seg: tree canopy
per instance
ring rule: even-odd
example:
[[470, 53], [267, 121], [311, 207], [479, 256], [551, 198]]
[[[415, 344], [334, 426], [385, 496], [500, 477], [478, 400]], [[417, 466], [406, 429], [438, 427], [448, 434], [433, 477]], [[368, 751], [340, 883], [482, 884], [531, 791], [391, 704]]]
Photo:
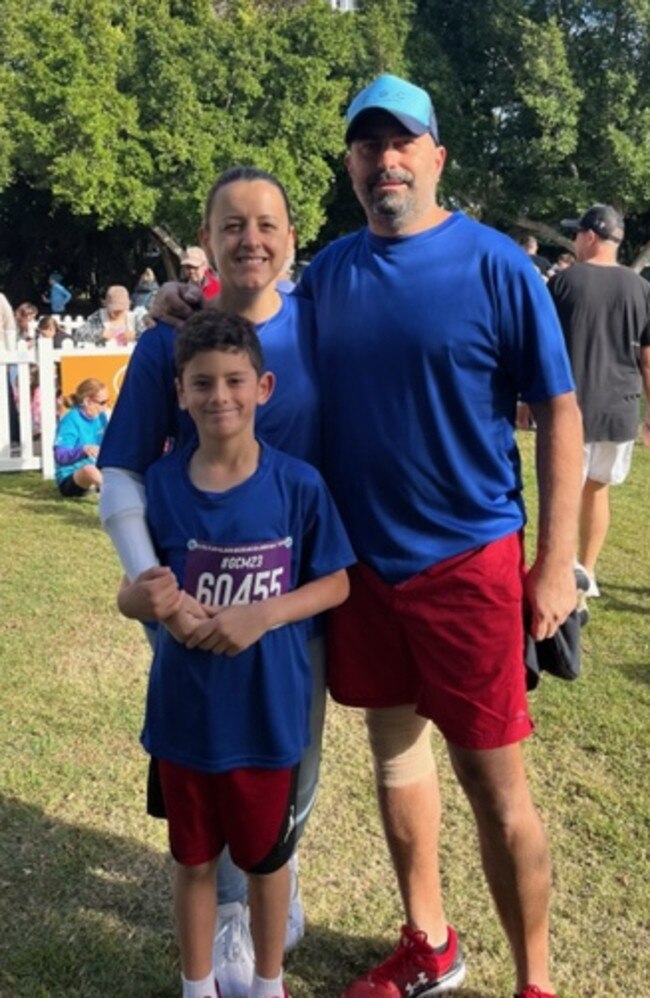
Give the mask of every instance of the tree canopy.
[[468, 0], [360, 0], [357, 13], [337, 14], [325, 0], [225, 0], [4, 0], [0, 28], [0, 204], [30, 190], [46, 194], [50, 208], [102, 229], [167, 232], [178, 244], [195, 240], [205, 193], [218, 172], [237, 162], [253, 162], [276, 173], [289, 189], [302, 242], [311, 244], [352, 228], [360, 217], [342, 176], [343, 112], [352, 94], [380, 70], [408, 75], [432, 93], [449, 159], [441, 191], [446, 201], [508, 231], [526, 228], [561, 245], [558, 219], [600, 200], [614, 204], [627, 216], [631, 248], [639, 253], [650, 238], [650, 0], [493, 0], [487, 5]]

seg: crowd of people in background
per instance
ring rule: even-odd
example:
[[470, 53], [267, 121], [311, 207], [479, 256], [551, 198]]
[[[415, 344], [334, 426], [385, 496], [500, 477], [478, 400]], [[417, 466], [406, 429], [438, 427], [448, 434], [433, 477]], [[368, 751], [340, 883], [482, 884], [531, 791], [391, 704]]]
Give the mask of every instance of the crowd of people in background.
[[[125, 347], [133, 345], [144, 330], [154, 324], [147, 312], [160, 285], [152, 268], [144, 268], [131, 293], [124, 285], [112, 285], [107, 288], [100, 307], [81, 320], [65, 314], [74, 298], [72, 292], [64, 285], [61, 273], [55, 270], [48, 276], [48, 290], [41, 295], [42, 308], [30, 301], [21, 302], [14, 310], [5, 294], [0, 293], [0, 350], [22, 349], [34, 358], [30, 369], [30, 402], [32, 438], [38, 440], [41, 432], [41, 392], [39, 382], [36, 348], [39, 338], [50, 339], [55, 350], [85, 345]], [[14, 364], [8, 368], [8, 401], [11, 444], [17, 447], [20, 437], [18, 367]], [[205, 254], [196, 247], [189, 247], [181, 257], [181, 272], [189, 281], [193, 277], [184, 264], [189, 262], [202, 264], [195, 272], [195, 280], [203, 287], [219, 286], [215, 276], [210, 272]], [[62, 417], [72, 404], [62, 396], [57, 364], [57, 416]], [[197, 249], [203, 259], [196, 261], [193, 255]]]

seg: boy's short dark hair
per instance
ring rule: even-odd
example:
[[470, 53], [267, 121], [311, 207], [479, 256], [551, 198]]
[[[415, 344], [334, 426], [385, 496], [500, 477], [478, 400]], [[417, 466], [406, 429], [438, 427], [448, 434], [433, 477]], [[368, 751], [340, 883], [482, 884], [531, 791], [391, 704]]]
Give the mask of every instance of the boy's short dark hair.
[[181, 376], [186, 365], [196, 354], [217, 350], [225, 352], [239, 352], [247, 354], [259, 378], [264, 373], [265, 367], [263, 352], [254, 324], [244, 317], [229, 314], [213, 309], [205, 309], [191, 316], [177, 334], [175, 341], [175, 357], [177, 376]]

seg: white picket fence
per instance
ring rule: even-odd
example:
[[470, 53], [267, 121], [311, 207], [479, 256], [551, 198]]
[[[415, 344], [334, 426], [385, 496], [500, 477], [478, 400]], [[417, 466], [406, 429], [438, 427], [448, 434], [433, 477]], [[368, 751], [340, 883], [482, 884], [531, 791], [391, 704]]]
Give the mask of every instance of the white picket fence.
[[[57, 419], [56, 394], [57, 364], [63, 356], [100, 356], [115, 355], [124, 356], [127, 363], [133, 345], [122, 347], [83, 345], [75, 345], [72, 339], [66, 339], [60, 349], [55, 350], [51, 339], [40, 337], [31, 349], [24, 341], [18, 341], [15, 349], [7, 351], [0, 349], [0, 472], [14, 472], [30, 470], [41, 470], [44, 478], [54, 478], [53, 444], [56, 432]], [[19, 441], [11, 441], [9, 369], [15, 369], [17, 380]], [[38, 381], [40, 388], [40, 436], [36, 436], [32, 416], [30, 374], [35, 364], [38, 369]], [[71, 331], [78, 322], [71, 320], [72, 325], [63, 325]]]

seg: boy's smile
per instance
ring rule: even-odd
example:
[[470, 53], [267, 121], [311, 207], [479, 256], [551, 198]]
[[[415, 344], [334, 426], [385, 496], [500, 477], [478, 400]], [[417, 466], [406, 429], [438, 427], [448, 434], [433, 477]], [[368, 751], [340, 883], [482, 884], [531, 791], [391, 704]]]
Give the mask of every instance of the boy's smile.
[[272, 391], [273, 378], [268, 372], [259, 376], [246, 353], [237, 351], [209, 350], [197, 354], [185, 365], [178, 387], [180, 407], [187, 410], [195, 423], [201, 440], [225, 441], [250, 433], [252, 438], [256, 408], [267, 401]]

